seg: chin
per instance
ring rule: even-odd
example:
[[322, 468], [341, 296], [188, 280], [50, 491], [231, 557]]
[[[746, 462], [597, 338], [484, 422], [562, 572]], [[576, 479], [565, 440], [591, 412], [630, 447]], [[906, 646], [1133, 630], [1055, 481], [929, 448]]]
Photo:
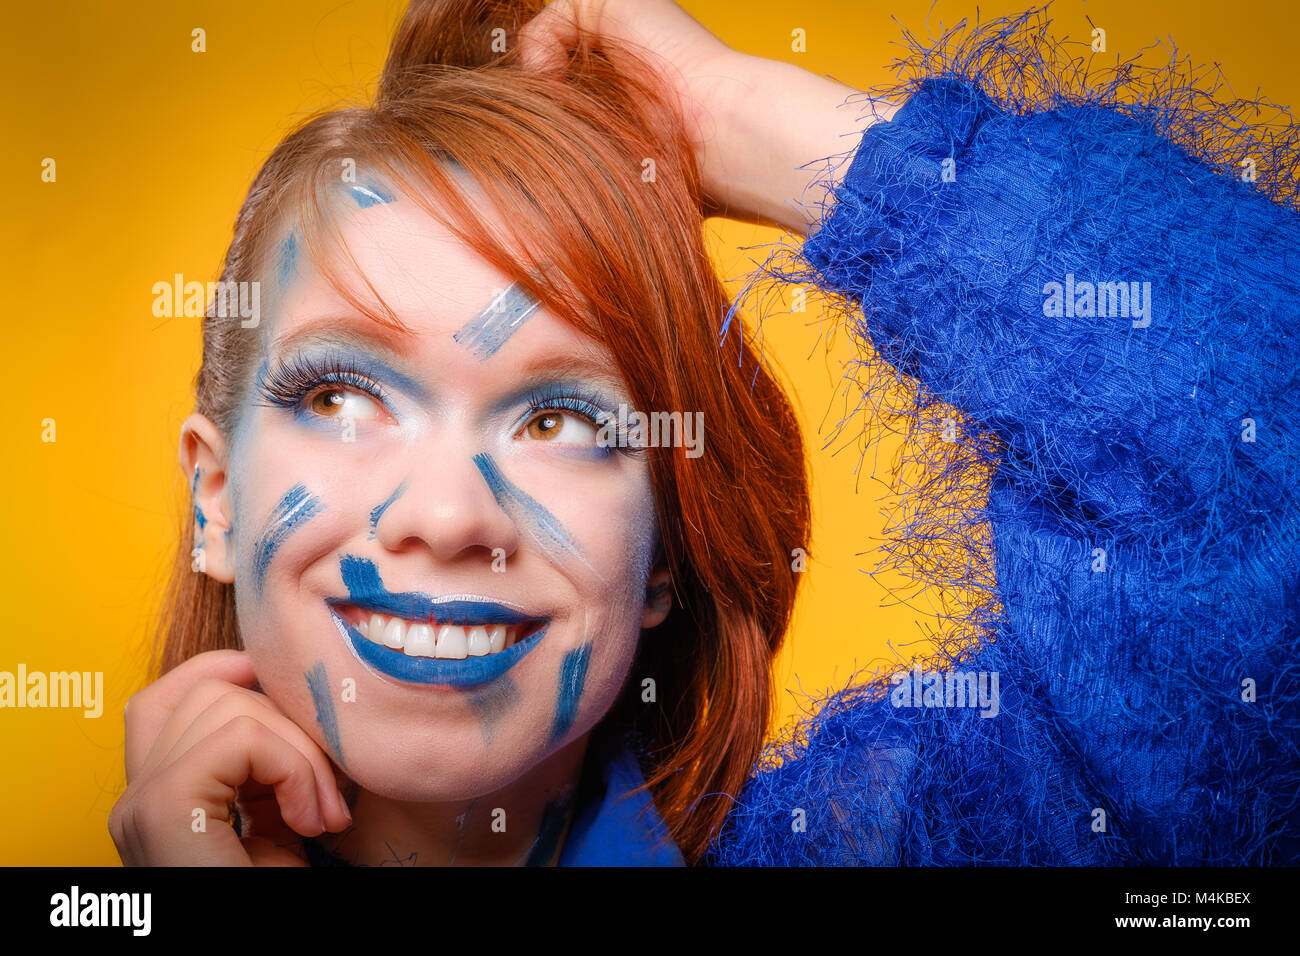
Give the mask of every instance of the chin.
[[503, 789], [542, 763], [549, 755], [534, 740], [516, 741], [501, 737], [485, 748], [477, 728], [471, 728], [470, 732], [450, 735], [434, 747], [427, 740], [395, 741], [385, 734], [353, 733], [357, 755], [349, 758], [345, 772], [362, 790], [393, 800], [417, 803], [444, 803], [475, 799]]

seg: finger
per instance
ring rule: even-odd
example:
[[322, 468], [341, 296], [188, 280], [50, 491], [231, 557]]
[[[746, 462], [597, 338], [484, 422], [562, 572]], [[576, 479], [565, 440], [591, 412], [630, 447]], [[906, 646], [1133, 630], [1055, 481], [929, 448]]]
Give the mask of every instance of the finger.
[[139, 773], [154, 741], [170, 715], [196, 683], [206, 678], [212, 678], [251, 688], [256, 681], [250, 658], [244, 651], [221, 650], [203, 653], [189, 659], [131, 697], [123, 711], [126, 727], [125, 751], [128, 782]]
[[186, 726], [167, 754], [160, 759], [158, 769], [164, 768], [187, 752], [201, 740], [215, 733], [236, 718], [246, 715], [253, 717], [300, 752], [311, 765], [318, 792], [319, 803], [325, 813], [325, 823], [331, 831], [341, 831], [351, 824], [351, 817], [343, 796], [339, 789], [328, 757], [310, 736], [278, 709], [265, 695], [227, 685], [226, 692], [214, 700]]
[[250, 779], [273, 787], [282, 820], [297, 833], [304, 836], [319, 836], [324, 830], [324, 822], [314, 770], [309, 760], [297, 749], [252, 715], [242, 713], [199, 741], [160, 773], [157, 786], [161, 793], [175, 793], [182, 800], [191, 800], [193, 806], [204, 810], [209, 820], [226, 820], [229, 804], [237, 797], [237, 788]]
[[[183, 698], [175, 703], [162, 726], [158, 730], [156, 736], [138, 770], [142, 776], [147, 777], [156, 771], [162, 761], [197, 717], [215, 701], [238, 689], [252, 695], [257, 692], [217, 677], [205, 676], [193, 683]], [[274, 708], [274, 704], [263, 693], [258, 695]]]

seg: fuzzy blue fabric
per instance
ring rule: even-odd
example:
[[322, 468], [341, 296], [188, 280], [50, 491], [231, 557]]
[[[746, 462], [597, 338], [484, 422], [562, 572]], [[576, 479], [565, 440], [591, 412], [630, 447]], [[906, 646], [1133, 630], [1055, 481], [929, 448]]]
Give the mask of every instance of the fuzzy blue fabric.
[[[998, 674], [997, 716], [967, 706], [898, 706], [916, 684], [876, 677], [829, 698], [787, 739], [769, 749], [706, 860], [715, 864], [1271, 864], [1300, 862], [1300, 626], [1300, 444], [1300, 216], [1296, 215], [1296, 129], [1242, 125], [1250, 110], [1218, 106], [1203, 80], [1174, 67], [1143, 76], [1129, 63], [1080, 82], [1081, 60], [1047, 55], [1046, 19], [1034, 13], [915, 47], [899, 113], [867, 129], [823, 219], [793, 262], [767, 273], [836, 296], [846, 328], [863, 347], [862, 407], [906, 430], [909, 461], [931, 475], [911, 488], [885, 559], [929, 588], [961, 587], [977, 596], [949, 614], [948, 640], [919, 665], [923, 671]], [[1116, 286], [1089, 302], [1086, 283], [1126, 282], [1151, 311], [1124, 315]], [[900, 381], [914, 396], [899, 405]]]

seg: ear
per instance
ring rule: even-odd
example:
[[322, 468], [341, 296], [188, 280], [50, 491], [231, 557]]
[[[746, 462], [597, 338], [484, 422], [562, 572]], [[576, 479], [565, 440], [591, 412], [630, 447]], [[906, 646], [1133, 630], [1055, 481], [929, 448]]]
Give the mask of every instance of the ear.
[[672, 609], [672, 584], [671, 575], [661, 559], [655, 566], [647, 581], [645, 607], [643, 614], [642, 628], [653, 628], [663, 623]]
[[233, 515], [227, 479], [227, 449], [225, 440], [213, 422], [205, 416], [196, 413], [189, 416], [182, 425], [179, 454], [181, 468], [187, 477], [192, 494], [194, 548], [194, 568], [223, 583], [233, 583], [235, 574], [233, 531]]

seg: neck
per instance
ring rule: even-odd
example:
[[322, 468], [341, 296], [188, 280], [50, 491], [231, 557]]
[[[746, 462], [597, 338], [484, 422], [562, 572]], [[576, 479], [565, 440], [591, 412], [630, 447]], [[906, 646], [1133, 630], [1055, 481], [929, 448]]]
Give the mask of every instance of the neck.
[[557, 861], [576, 808], [576, 797], [589, 738], [583, 735], [507, 786], [472, 799], [447, 803], [419, 803], [389, 799], [352, 785], [352, 792], [345, 791], [355, 824], [341, 834], [326, 833], [315, 839], [316, 845], [345, 864], [356, 866], [518, 865], [547, 866]]

